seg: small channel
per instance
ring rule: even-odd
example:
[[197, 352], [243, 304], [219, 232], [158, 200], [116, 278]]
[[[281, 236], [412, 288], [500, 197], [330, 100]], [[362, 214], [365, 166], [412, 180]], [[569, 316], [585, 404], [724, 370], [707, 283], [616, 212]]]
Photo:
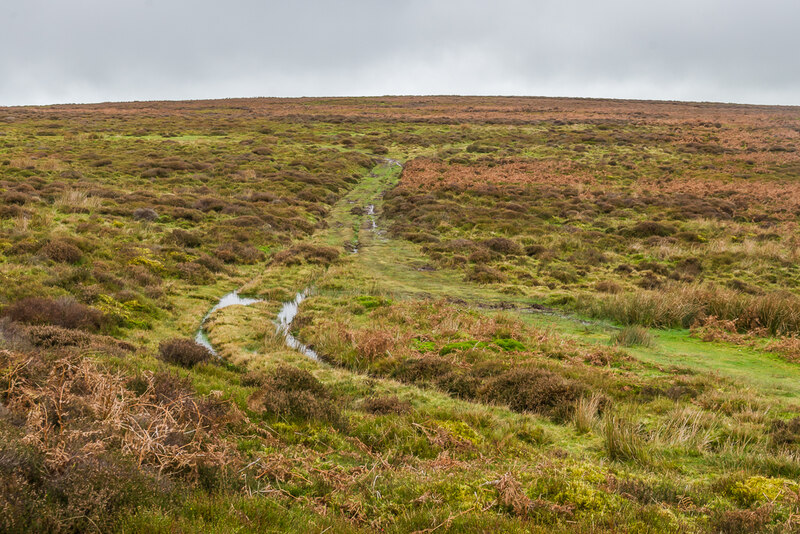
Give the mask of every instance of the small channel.
[[202, 320], [195, 337], [195, 341], [199, 344], [207, 348], [212, 354], [217, 355], [217, 353], [211, 344], [205, 331], [204, 326], [209, 317], [217, 310], [234, 305], [242, 305], [247, 306], [261, 301], [258, 299], [238, 296], [238, 290], [234, 290], [221, 298], [205, 315]]
[[[299, 310], [299, 304], [309, 295], [309, 290], [297, 293], [294, 299], [283, 303], [276, 322], [276, 331], [283, 335], [287, 346], [302, 353], [306, 356], [315, 360], [319, 360], [318, 354], [295, 338], [290, 331], [292, 322]], [[208, 337], [204, 326], [209, 317], [216, 311], [230, 306], [237, 305], [247, 306], [262, 301], [255, 298], [243, 297], [238, 294], [238, 289], [223, 296], [205, 315], [195, 336], [195, 341], [209, 350], [213, 355], [218, 355]]]
[[291, 324], [298, 312], [300, 303], [308, 296], [309, 290], [307, 289], [302, 292], [298, 292], [294, 300], [290, 301], [284, 302], [277, 317], [277, 331], [283, 335], [286, 345], [312, 359], [319, 361], [319, 355], [313, 350], [295, 338], [291, 333]]

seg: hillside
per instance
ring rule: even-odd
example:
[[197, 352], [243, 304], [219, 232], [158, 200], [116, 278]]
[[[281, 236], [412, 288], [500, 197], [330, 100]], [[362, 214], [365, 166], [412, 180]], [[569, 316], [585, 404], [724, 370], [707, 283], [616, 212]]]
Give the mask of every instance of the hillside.
[[787, 532], [800, 531], [800, 108], [696, 103], [505, 97], [389, 97], [145, 102], [0, 108], [0, 532]]

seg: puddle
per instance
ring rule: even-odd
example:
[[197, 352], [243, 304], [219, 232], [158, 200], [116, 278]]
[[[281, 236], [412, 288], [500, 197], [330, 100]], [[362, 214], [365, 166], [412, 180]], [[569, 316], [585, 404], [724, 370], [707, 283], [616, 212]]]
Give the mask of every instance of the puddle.
[[209, 340], [206, 332], [203, 326], [209, 317], [216, 311], [230, 306], [237, 305], [247, 306], [259, 302], [259, 299], [238, 296], [238, 290], [234, 290], [221, 298], [205, 315], [202, 320], [199, 328], [195, 336], [195, 342], [207, 348], [212, 354], [217, 355], [217, 353], [214, 349]]
[[291, 333], [291, 324], [294, 318], [298, 314], [299, 305], [308, 295], [308, 290], [298, 293], [293, 301], [284, 302], [280, 311], [277, 317], [277, 323], [276, 325], [277, 331], [283, 335], [287, 346], [300, 352], [310, 358], [318, 361], [319, 357], [317, 353], [296, 339]]
[[370, 204], [367, 209], [367, 215], [369, 216], [371, 224], [371, 230], [376, 232], [377, 228], [377, 224], [375, 218], [374, 204]]

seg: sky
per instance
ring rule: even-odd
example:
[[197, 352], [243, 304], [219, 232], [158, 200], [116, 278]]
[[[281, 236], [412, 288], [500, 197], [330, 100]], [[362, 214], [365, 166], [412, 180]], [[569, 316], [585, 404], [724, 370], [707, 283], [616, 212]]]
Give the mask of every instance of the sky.
[[800, 105], [800, 0], [313, 0], [0, 0], [0, 105], [13, 105], [270, 96], [342, 96], [424, 94], [572, 96]]

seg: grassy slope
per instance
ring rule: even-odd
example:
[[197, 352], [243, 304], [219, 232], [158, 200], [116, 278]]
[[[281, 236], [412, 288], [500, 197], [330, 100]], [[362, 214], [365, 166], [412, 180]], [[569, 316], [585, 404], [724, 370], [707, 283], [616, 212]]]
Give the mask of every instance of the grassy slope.
[[[305, 341], [320, 342], [314, 323], [329, 319], [354, 333], [380, 325], [380, 313], [358, 306], [358, 297], [389, 297], [397, 307], [450, 298], [441, 308], [456, 317], [482, 322], [519, 320], [521, 337], [543, 328], [556, 340], [575, 340], [578, 355], [606, 349], [616, 326], [599, 320], [586, 325], [578, 318], [528, 313], [513, 309], [497, 312], [485, 306], [504, 302], [525, 307], [539, 291], [521, 294], [505, 285], [465, 284], [463, 270], [436, 267], [421, 246], [389, 236], [382, 194], [396, 185], [399, 168], [383, 165], [359, 174], [358, 182], [325, 214], [326, 227], [298, 240], [319, 245], [359, 244], [359, 254], [346, 254], [332, 265], [240, 265], [212, 283], [192, 284], [172, 278], [167, 284], [168, 309], [146, 330], [124, 329], [124, 335], [142, 347], [138, 353], [120, 358], [97, 350], [81, 355], [130, 377], [166, 370], [188, 378], [198, 399], [222, 397], [232, 401], [254, 427], [234, 423], [218, 430], [217, 439], [236, 450], [227, 458], [233, 477], [221, 468], [202, 482], [175, 471], [153, 478], [169, 490], [133, 503], [135, 513], [114, 527], [128, 532], [331, 531], [494, 531], [523, 532], [616, 531], [623, 524], [629, 532], [714, 531], [727, 520], [744, 532], [768, 523], [777, 530], [792, 528], [796, 505], [791, 497], [800, 468], [794, 455], [770, 447], [770, 423], [775, 417], [796, 415], [796, 366], [767, 353], [723, 343], [703, 343], [682, 330], [656, 331], [654, 346], [624, 349], [636, 360], [596, 368], [547, 356], [501, 355], [509, 361], [540, 364], [571, 376], [585, 377], [590, 387], [610, 395], [639, 452], [627, 457], [611, 454], [606, 421], [594, 416], [587, 432], [579, 432], [570, 421], [510, 410], [505, 404], [462, 400], [434, 385], [387, 378], [377, 367], [357, 372], [308, 359], [282, 346], [271, 323], [281, 303], [309, 285], [320, 288], [317, 295], [307, 301], [299, 318]], [[452, 150], [461, 153], [476, 140], [493, 140], [516, 130], [533, 137], [549, 135], [546, 127], [534, 127], [311, 123], [299, 126], [271, 121], [270, 145], [279, 146], [278, 161], [293, 168], [292, 157], [310, 162], [319, 156], [305, 145], [344, 151], [338, 140], [356, 139], [357, 151], [370, 153], [375, 130], [390, 132], [380, 142], [397, 144], [388, 155], [404, 159]], [[320, 419], [265, 412], [251, 402], [258, 388], [247, 374], [268, 375], [284, 364], [308, 370], [331, 391], [348, 424], [337, 426]], [[209, 337], [227, 361], [225, 365], [200, 365], [188, 371], [161, 363], [152, 356], [160, 340], [177, 335], [190, 336], [215, 299], [236, 287], [265, 299], [261, 304], [219, 310], [208, 324]], [[224, 141], [204, 134], [137, 136], [155, 151], [206, 147], [232, 154], [247, 155], [238, 145], [253, 138], [249, 122], [241, 133], [234, 125]], [[704, 389], [699, 396], [676, 401], [660, 396], [650, 400], [608, 389], [623, 385], [672, 384], [676, 379]], [[365, 400], [389, 396], [411, 403], [411, 409], [381, 416], [365, 410]], [[47, 265], [31, 274], [12, 264], [3, 273], [26, 281], [44, 279]], [[373, 203], [382, 231], [370, 232], [368, 218], [350, 211]], [[63, 230], [88, 217], [55, 212], [53, 220]], [[560, 156], [560, 151], [542, 145], [523, 149], [522, 156]], [[651, 149], [658, 164], [681, 164], [673, 152]], [[299, 235], [258, 243], [273, 254]], [[574, 158], [597, 161], [608, 154], [601, 146]], [[120, 151], [138, 149], [139, 141], [120, 135]], [[433, 141], [427, 147], [397, 138], [416, 135]], [[138, 237], [161, 238], [158, 232], [139, 224]], [[415, 332], [441, 343], [448, 340], [432, 331]], [[341, 343], [341, 355], [351, 354], [354, 347]], [[3, 421], [4, 436], [18, 432]], [[140, 464], [141, 472], [153, 473], [151, 464]], [[571, 137], [584, 128], [564, 127]], [[619, 149], [637, 158], [642, 150]], [[286, 188], [303, 191], [288, 179]], [[62, 139], [46, 137], [55, 148]]]

